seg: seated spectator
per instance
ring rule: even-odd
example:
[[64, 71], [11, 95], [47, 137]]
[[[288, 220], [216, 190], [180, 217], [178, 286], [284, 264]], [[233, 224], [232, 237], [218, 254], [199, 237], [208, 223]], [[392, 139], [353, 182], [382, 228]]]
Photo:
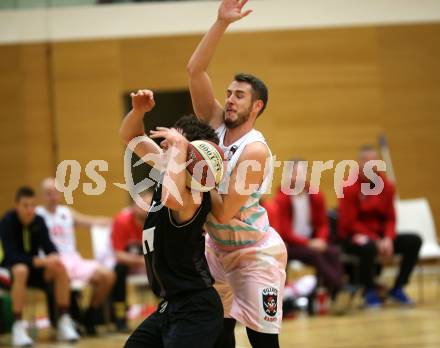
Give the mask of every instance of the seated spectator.
[[95, 260], [84, 259], [77, 250], [75, 236], [75, 227], [79, 226], [90, 228], [95, 224], [109, 224], [110, 219], [103, 217], [94, 217], [81, 214], [66, 206], [60, 204], [60, 194], [55, 187], [55, 182], [53, 178], [47, 178], [42, 183], [42, 194], [43, 206], [38, 206], [36, 210], [37, 214], [43, 217], [48, 228], [50, 237], [58, 250], [60, 255], [60, 259], [68, 273], [69, 279], [83, 282], [91, 284], [93, 289], [88, 310], [85, 314], [84, 319], [84, 323], [86, 330], [89, 335], [96, 335], [96, 325], [98, 321], [100, 307], [106, 299], [112, 288], [115, 280], [115, 276], [113, 271], [102, 266]]
[[[324, 198], [321, 192], [314, 194], [308, 194], [310, 183], [305, 179], [304, 189], [298, 194], [288, 196], [279, 189], [274, 198], [271, 206], [267, 207], [271, 225], [277, 230], [286, 244], [289, 260], [298, 260], [315, 268], [318, 276], [334, 300], [343, 285], [343, 270], [338, 249], [329, 244], [329, 226]], [[305, 162], [295, 160], [290, 185], [291, 190], [299, 185], [300, 178], [306, 178]]]
[[413, 269], [417, 262], [422, 242], [420, 237], [414, 234], [402, 234], [396, 235], [396, 224], [394, 204], [395, 192], [394, 186], [384, 175], [377, 173], [377, 178], [383, 180], [384, 186], [382, 191], [375, 195], [367, 195], [362, 192], [361, 185], [366, 182], [371, 187], [378, 185], [364, 174], [364, 166], [368, 161], [379, 159], [376, 150], [371, 146], [363, 146], [359, 152], [359, 166], [360, 170], [358, 180], [352, 185], [343, 188], [344, 197], [339, 200], [339, 223], [338, 230], [339, 236], [342, 241], [345, 252], [359, 256], [359, 263], [360, 280], [365, 290], [364, 295], [366, 308], [380, 307], [382, 303], [375, 288], [374, 281], [377, 269], [376, 264], [376, 257], [389, 258], [395, 254], [400, 254], [402, 258], [400, 269], [393, 287], [389, 292], [389, 297], [401, 304], [412, 304], [411, 299], [405, 294], [403, 287], [407, 284]]
[[[126, 280], [128, 274], [141, 272], [146, 274], [144, 257], [142, 250], [142, 231], [146, 214], [146, 212], [134, 202], [130, 206], [125, 208], [115, 216], [112, 229], [112, 242], [115, 253], [117, 263], [115, 269], [117, 277], [113, 292], [114, 312], [116, 328], [120, 331], [127, 331], [126, 311], [127, 309]], [[149, 205], [152, 198], [152, 191], [147, 191], [140, 196]]]
[[[12, 345], [17, 346], [28, 346], [34, 343], [26, 331], [25, 323], [22, 319], [22, 314], [25, 303], [27, 287], [36, 287], [46, 291], [49, 284], [53, 282], [55, 289], [55, 300], [60, 316], [57, 325], [57, 338], [62, 341], [75, 341], [80, 339], [74, 327], [73, 322], [68, 313], [68, 308], [70, 300], [69, 281], [66, 271], [49, 236], [48, 231], [43, 219], [35, 213], [35, 195], [32, 189], [23, 186], [17, 191], [15, 201], [15, 209], [7, 213], [2, 219], [0, 228], [5, 257], [4, 264], [9, 268], [12, 275], [11, 295], [14, 317], [14, 322], [12, 330]], [[39, 248], [47, 255], [44, 257], [39, 256]]]

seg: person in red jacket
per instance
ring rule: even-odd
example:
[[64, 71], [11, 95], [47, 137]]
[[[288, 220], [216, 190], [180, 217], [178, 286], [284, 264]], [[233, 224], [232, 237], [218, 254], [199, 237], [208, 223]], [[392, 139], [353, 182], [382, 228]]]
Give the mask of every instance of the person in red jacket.
[[[378, 160], [378, 156], [374, 147], [366, 145], [359, 150], [359, 178], [354, 184], [343, 188], [343, 198], [339, 198], [339, 210], [338, 233], [344, 247], [345, 252], [359, 256], [359, 263], [360, 280], [365, 290], [365, 306], [370, 307], [380, 307], [382, 303], [374, 286], [374, 278], [376, 274], [376, 257], [389, 258], [395, 254], [400, 254], [402, 258], [399, 272], [393, 287], [389, 293], [391, 299], [402, 304], [411, 304], [412, 302], [402, 289], [407, 284], [412, 271], [417, 262], [418, 256], [422, 241], [418, 235], [408, 233], [396, 235], [396, 221], [394, 205], [395, 191], [394, 185], [382, 174], [366, 175], [364, 169], [368, 161]], [[370, 189], [379, 185], [382, 179], [384, 188], [377, 194], [370, 194], [360, 185], [369, 184]]]
[[[343, 286], [343, 268], [340, 259], [340, 254], [337, 248], [329, 244], [329, 226], [323, 193], [310, 194], [308, 189], [310, 185], [306, 180], [303, 191], [298, 194], [289, 195], [279, 189], [272, 202], [265, 205], [269, 215], [270, 223], [279, 233], [286, 245], [289, 260], [298, 260], [316, 268], [318, 276], [333, 297]], [[295, 160], [290, 185], [292, 190], [301, 177], [305, 178], [306, 172], [303, 161]]]

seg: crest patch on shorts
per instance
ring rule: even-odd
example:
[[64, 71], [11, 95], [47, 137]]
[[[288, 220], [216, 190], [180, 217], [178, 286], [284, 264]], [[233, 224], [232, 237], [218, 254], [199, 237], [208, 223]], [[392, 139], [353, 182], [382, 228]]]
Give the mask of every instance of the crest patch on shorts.
[[278, 308], [277, 309], [278, 301], [278, 291], [276, 288], [270, 287], [262, 290], [261, 294], [262, 296], [262, 301], [263, 309], [265, 314], [264, 320], [271, 322], [277, 320], [277, 316]]

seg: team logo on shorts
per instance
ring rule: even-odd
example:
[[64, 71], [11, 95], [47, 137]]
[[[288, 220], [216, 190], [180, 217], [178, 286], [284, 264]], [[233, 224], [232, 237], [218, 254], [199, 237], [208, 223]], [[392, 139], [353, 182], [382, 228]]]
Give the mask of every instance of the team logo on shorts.
[[263, 309], [267, 316], [271, 317], [271, 318], [275, 317], [277, 313], [278, 291], [277, 289], [270, 287], [272, 288], [267, 288], [262, 290]]

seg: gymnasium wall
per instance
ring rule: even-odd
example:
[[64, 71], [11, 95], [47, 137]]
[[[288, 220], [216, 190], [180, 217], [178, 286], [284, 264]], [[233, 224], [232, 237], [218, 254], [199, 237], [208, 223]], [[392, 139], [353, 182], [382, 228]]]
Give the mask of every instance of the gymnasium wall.
[[[437, 159], [440, 142], [440, 24], [408, 24], [404, 25], [272, 31], [228, 34], [223, 40], [210, 69], [217, 97], [223, 101], [225, 89], [236, 71], [252, 72], [265, 80], [270, 90], [270, 101], [266, 112], [257, 123], [257, 128], [263, 131], [277, 159], [285, 160], [299, 155], [309, 160], [332, 160], [355, 159], [358, 147], [365, 143], [377, 143], [378, 134], [384, 133], [388, 138], [397, 179], [398, 189], [401, 198], [427, 197], [433, 210], [437, 226], [440, 231], [440, 189], [436, 184], [436, 175], [440, 169]], [[87, 213], [113, 215], [127, 203], [127, 193], [112, 184], [123, 183], [123, 147], [118, 137], [118, 128], [124, 112], [123, 95], [132, 89], [147, 88], [159, 90], [187, 87], [186, 63], [201, 35], [60, 42], [0, 46], [0, 69], [2, 76], [0, 86], [0, 108], [1, 120], [0, 137], [2, 174], [0, 204], [1, 212], [11, 206], [13, 192], [20, 183], [36, 185], [46, 175], [55, 171], [56, 164], [63, 160], [72, 159], [79, 161], [83, 172], [89, 160], [100, 159], [109, 162], [109, 171], [103, 174], [108, 188], [101, 196], [87, 196], [82, 193], [82, 184], [91, 180], [82, 174], [79, 188], [74, 193], [74, 208]], [[333, 187], [333, 171], [327, 171], [322, 178], [322, 188], [326, 195], [329, 206], [336, 206], [336, 199]], [[78, 243], [82, 252], [90, 253], [89, 239], [82, 233]], [[279, 180], [282, 170], [277, 170], [275, 180]]]
[[0, 170], [1, 174], [0, 187], [0, 209], [2, 213], [12, 205], [14, 192], [19, 185], [28, 184], [34, 186], [38, 184], [41, 178], [51, 174], [55, 165], [55, 160], [53, 142], [53, 123], [51, 107], [50, 76], [48, 54], [49, 47], [44, 44], [31, 44], [27, 45], [14, 45], [0, 46], [0, 158]]

